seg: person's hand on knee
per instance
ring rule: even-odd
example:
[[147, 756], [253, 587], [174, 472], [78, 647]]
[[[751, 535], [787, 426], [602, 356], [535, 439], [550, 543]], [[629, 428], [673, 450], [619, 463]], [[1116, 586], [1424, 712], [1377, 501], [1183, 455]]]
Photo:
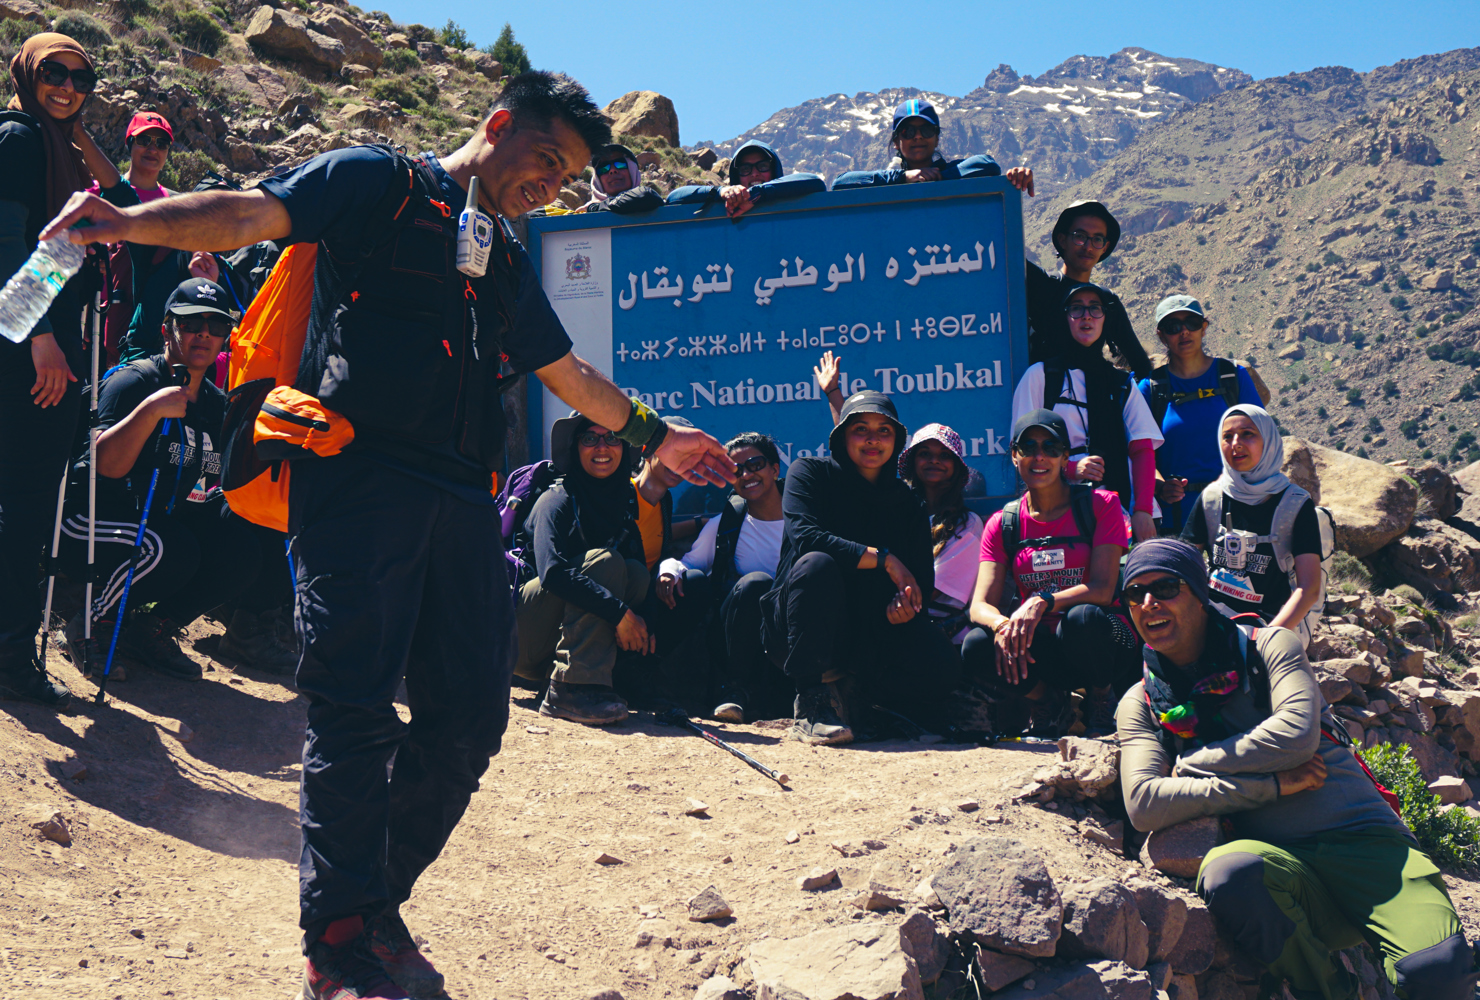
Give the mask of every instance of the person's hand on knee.
[[645, 655], [655, 652], [655, 637], [650, 634], [644, 620], [629, 608], [616, 626], [616, 635], [619, 648], [628, 652], [635, 652]]

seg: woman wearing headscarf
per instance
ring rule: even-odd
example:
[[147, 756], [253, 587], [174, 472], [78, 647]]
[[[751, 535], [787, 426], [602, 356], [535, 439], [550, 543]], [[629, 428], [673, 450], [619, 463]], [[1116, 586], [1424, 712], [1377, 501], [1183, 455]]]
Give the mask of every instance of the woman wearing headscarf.
[[1304, 645], [1311, 638], [1306, 618], [1320, 598], [1322, 543], [1318, 517], [1312, 497], [1280, 471], [1283, 460], [1282, 436], [1272, 417], [1260, 406], [1242, 403], [1227, 410], [1220, 423], [1218, 442], [1223, 466], [1223, 474], [1201, 493], [1201, 511], [1190, 511], [1181, 537], [1209, 554], [1212, 597], [1237, 613], [1254, 612], [1270, 625], [1298, 632]]
[[1026, 413], [1043, 407], [1063, 415], [1071, 444], [1066, 475], [1070, 483], [1090, 482], [1118, 494], [1122, 506], [1130, 513], [1133, 536], [1137, 543], [1155, 535], [1155, 451], [1164, 440], [1144, 398], [1135, 388], [1129, 374], [1105, 357], [1107, 319], [1119, 302], [1113, 293], [1096, 284], [1084, 283], [1071, 286], [1062, 303], [1070, 334], [1068, 345], [1056, 356], [1030, 365], [1014, 391], [1012, 410], [1014, 423]]
[[[35, 641], [41, 613], [38, 591], [38, 569], [54, 516], [58, 485], [65, 468], [79, 408], [78, 378], [84, 371], [81, 280], [73, 279], [61, 291], [24, 344], [0, 340], [0, 546], [0, 698], [19, 698], [61, 708], [71, 699], [67, 687], [49, 677], [36, 657]], [[79, 124], [82, 109], [98, 80], [91, 61], [78, 42], [65, 35], [47, 32], [30, 37], [9, 64], [13, 96], [0, 116], [0, 280], [8, 280], [36, 248], [38, 232], [58, 213], [71, 194], [85, 188], [91, 179], [89, 164], [108, 164]]]
[[898, 462], [898, 475], [924, 502], [929, 515], [934, 574], [934, 591], [926, 597], [927, 616], [958, 644], [969, 628], [968, 607], [976, 580], [983, 523], [980, 516], [966, 507], [965, 492], [970, 475], [962, 439], [951, 427], [932, 422], [912, 433]]
[[[789, 466], [783, 498], [784, 537], [774, 586], [761, 600], [761, 637], [765, 653], [795, 685], [794, 725], [788, 737], [817, 746], [852, 742], [857, 719], [845, 721], [833, 697], [864, 709], [883, 703], [920, 719], [937, 718], [960, 663], [943, 632], [929, 625], [923, 606], [935, 587], [929, 519], [923, 501], [896, 476], [896, 466], [907, 434], [889, 397], [867, 390], [849, 397], [829, 438], [830, 457], [799, 458]], [[848, 678], [851, 692], [839, 696], [831, 685]]]

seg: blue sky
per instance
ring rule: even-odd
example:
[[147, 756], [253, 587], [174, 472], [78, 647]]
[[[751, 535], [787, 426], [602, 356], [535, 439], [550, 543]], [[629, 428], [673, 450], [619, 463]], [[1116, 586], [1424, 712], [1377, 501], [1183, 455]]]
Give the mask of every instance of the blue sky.
[[479, 47], [494, 40], [507, 19], [537, 68], [564, 70], [583, 82], [603, 104], [632, 89], [657, 90], [675, 101], [683, 143], [728, 139], [761, 122], [775, 111], [817, 96], [908, 86], [957, 95], [971, 91], [1001, 62], [1023, 74], [1038, 74], [1075, 54], [1106, 55], [1129, 45], [1239, 68], [1259, 78], [1332, 64], [1364, 71], [1410, 57], [1480, 44], [1480, 0], [1349, 1], [1342, 4], [1260, 0], [1221, 3], [1132, 2], [1064, 4], [851, 0], [845, 3], [692, 4], [591, 2], [493, 5], [484, 0], [380, 0], [380, 7], [399, 21], [441, 25], [450, 17], [463, 26]]

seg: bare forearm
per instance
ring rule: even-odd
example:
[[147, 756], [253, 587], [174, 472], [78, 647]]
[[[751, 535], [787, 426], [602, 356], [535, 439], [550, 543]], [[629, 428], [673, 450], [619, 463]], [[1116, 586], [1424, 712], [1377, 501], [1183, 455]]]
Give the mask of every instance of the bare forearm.
[[536, 374], [548, 389], [565, 403], [597, 424], [617, 432], [626, 424], [632, 412], [632, 402], [606, 375], [572, 351], [554, 363], [538, 370]]
[[1317, 588], [1296, 587], [1292, 591], [1291, 596], [1271, 622], [1271, 626], [1295, 630], [1300, 622], [1314, 605], [1317, 597]]
[[127, 474], [159, 426], [159, 419], [147, 405], [141, 405], [128, 415], [125, 419], [103, 431], [97, 443], [97, 462], [98, 474], [106, 478], [121, 478]]
[[137, 243], [188, 250], [228, 251], [262, 241], [282, 239], [290, 234], [293, 222], [280, 199], [261, 189], [243, 192], [218, 191], [187, 194], [154, 201], [124, 211], [130, 218], [129, 240]]
[[78, 127], [73, 132], [74, 141], [81, 151], [87, 167], [99, 184], [100, 188], [111, 189], [121, 182], [121, 175], [114, 164], [99, 148], [85, 129]]

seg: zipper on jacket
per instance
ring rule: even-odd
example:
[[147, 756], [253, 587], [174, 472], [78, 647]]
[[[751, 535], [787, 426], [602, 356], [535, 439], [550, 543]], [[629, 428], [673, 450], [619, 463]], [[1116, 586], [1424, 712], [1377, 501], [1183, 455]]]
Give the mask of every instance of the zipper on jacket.
[[263, 412], [296, 425], [310, 428], [322, 432], [330, 431], [330, 423], [303, 416], [281, 408], [273, 404], [264, 402], [261, 408]]

